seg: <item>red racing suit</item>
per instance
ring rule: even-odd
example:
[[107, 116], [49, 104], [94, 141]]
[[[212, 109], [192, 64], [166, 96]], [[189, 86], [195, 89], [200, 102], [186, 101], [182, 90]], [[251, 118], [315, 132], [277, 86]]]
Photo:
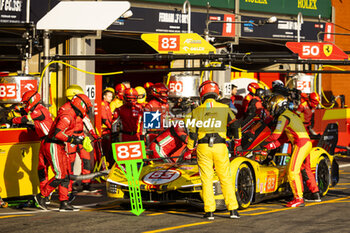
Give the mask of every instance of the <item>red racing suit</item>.
[[300, 116], [303, 121], [305, 127], [309, 134], [309, 129], [311, 126], [311, 121], [314, 111], [314, 109], [311, 109], [307, 101], [303, 101], [298, 107], [296, 111], [296, 113]]
[[112, 126], [112, 119], [113, 117], [112, 112], [110, 106], [110, 105], [107, 101], [103, 100], [101, 104], [101, 111], [102, 127], [102, 135], [109, 134], [111, 134]]
[[47, 177], [48, 169], [49, 164], [47, 160], [44, 156], [44, 149], [43, 145], [45, 141], [45, 139], [48, 134], [53, 122], [52, 117], [48, 109], [43, 106], [40, 102], [34, 109], [34, 110], [30, 112], [26, 115], [21, 117], [14, 118], [12, 121], [16, 124], [24, 124], [32, 120], [34, 121], [34, 125], [35, 131], [41, 140], [38, 158], [38, 175], [40, 183], [40, 189], [41, 191], [48, 181], [48, 175]]
[[294, 146], [292, 154], [287, 169], [288, 174], [287, 176], [295, 198], [303, 198], [303, 186], [301, 180], [301, 175], [300, 173], [302, 165], [305, 159], [309, 154], [312, 148], [312, 144], [303, 124], [301, 120], [298, 116], [287, 109], [278, 117], [277, 124], [275, 129], [271, 135], [266, 139], [267, 142], [271, 142], [267, 145], [270, 148], [277, 148], [280, 144], [278, 140], [284, 131], [287, 135], [288, 139], [291, 141]]
[[148, 132], [148, 142], [152, 142], [156, 136], [157, 137], [165, 128], [164, 125], [169, 125], [168, 123], [170, 115], [169, 109], [169, 105], [166, 101], [166, 103], [162, 102], [157, 99], [151, 99], [146, 105], [144, 109], [145, 112], [154, 112], [159, 111], [161, 115], [160, 118], [160, 128], [158, 129], [149, 129]]
[[142, 126], [143, 110], [141, 106], [139, 104], [135, 103], [136, 104], [130, 103], [125, 103], [125, 104], [115, 110], [113, 117], [113, 123], [115, 123], [119, 121], [121, 122], [121, 141], [125, 142], [128, 141], [137, 141], [141, 139], [142, 131]]
[[[90, 153], [85, 150], [81, 144], [77, 145], [71, 143], [67, 143], [66, 147], [67, 147], [68, 160], [69, 170], [70, 174], [73, 174], [74, 162], [75, 162], [76, 154], [77, 152], [81, 160], [81, 174], [85, 175], [86, 174], [90, 174], [91, 172], [91, 158]], [[73, 133], [74, 136], [80, 136], [85, 137], [84, 130], [84, 125], [85, 125], [91, 135], [94, 139], [98, 138], [92, 125], [90, 120], [87, 116], [83, 118], [85, 119], [81, 119], [81, 117], [78, 117], [74, 120], [76, 120], [75, 127]], [[72, 109], [70, 102], [66, 102], [60, 109], [58, 114], [63, 111], [67, 111], [69, 108]], [[72, 179], [70, 182], [69, 191], [71, 191], [73, 182]], [[90, 180], [84, 180], [81, 182], [85, 183], [89, 183], [92, 181]]]
[[273, 118], [265, 108], [264, 109], [263, 103], [260, 97], [256, 96], [252, 96], [247, 99], [250, 99], [249, 103], [247, 102], [245, 103], [249, 105], [245, 107], [245, 111], [243, 113], [243, 118], [240, 119], [241, 121], [242, 128], [245, 128], [249, 126], [253, 119], [259, 118], [265, 122], [267, 124], [269, 124], [273, 119]]
[[46, 140], [44, 144], [44, 155], [52, 167], [55, 175], [43, 188], [41, 194], [46, 197], [58, 186], [59, 200], [62, 201], [68, 200], [68, 192], [69, 180], [68, 176], [69, 172], [69, 167], [67, 159], [67, 154], [65, 150], [65, 142], [69, 142], [72, 141], [73, 136], [76, 124], [76, 118], [79, 118], [73, 109], [74, 108], [60, 108], [57, 117], [53, 123]]
[[102, 130], [102, 149], [107, 159], [108, 157], [111, 164], [113, 164], [112, 154], [111, 150], [112, 136], [112, 125], [113, 115], [111, 110], [110, 105], [107, 101], [103, 100], [101, 104], [101, 110]]
[[173, 157], [177, 157], [181, 155], [181, 153], [185, 148], [187, 144], [187, 135], [182, 127], [170, 127], [157, 137], [156, 137], [150, 145], [149, 149], [154, 152], [148, 157], [152, 159], [157, 158], [163, 158], [162, 160], [165, 162], [176, 162], [178, 158], [170, 158]]
[[250, 93], [248, 94], [247, 94], [243, 100], [242, 105], [242, 109], [244, 114], [247, 110], [249, 105], [249, 103], [252, 102], [250, 101], [256, 97]]

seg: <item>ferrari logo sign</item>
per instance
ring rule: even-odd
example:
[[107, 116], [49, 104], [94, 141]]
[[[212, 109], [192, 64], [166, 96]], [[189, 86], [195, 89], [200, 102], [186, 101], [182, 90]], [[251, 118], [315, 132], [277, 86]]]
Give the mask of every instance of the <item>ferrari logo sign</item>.
[[328, 57], [332, 54], [333, 49], [333, 45], [331, 44], [325, 44], [327, 45], [323, 45], [323, 50], [324, 54]]
[[308, 42], [287, 42], [285, 46], [295, 53], [298, 54], [301, 59], [307, 59], [328, 60], [341, 60], [348, 59], [348, 55], [345, 53], [338, 47], [335, 44], [327, 42], [328, 43]]
[[195, 33], [172, 33], [170, 34], [142, 34], [141, 38], [149, 45], [159, 53], [167, 53], [171, 52], [175, 54], [182, 54], [186, 53], [197, 54], [203, 54], [216, 51], [215, 47], [213, 47], [210, 43], [205, 40], [199, 35]]

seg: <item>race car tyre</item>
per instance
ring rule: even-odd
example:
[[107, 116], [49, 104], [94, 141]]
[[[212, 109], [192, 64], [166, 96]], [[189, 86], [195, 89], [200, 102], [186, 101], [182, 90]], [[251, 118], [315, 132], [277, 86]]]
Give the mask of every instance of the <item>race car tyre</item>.
[[318, 161], [316, 169], [316, 181], [318, 185], [319, 189], [319, 194], [320, 192], [321, 197], [326, 195], [329, 189], [330, 183], [330, 167], [326, 158], [322, 156], [318, 159]]
[[252, 172], [250, 168], [247, 164], [243, 163], [239, 166], [239, 167], [236, 174], [236, 180], [235, 184], [236, 188], [236, 194], [237, 200], [239, 207], [239, 209], [243, 209], [248, 208], [251, 203], [253, 199], [254, 194], [254, 190], [255, 184]]

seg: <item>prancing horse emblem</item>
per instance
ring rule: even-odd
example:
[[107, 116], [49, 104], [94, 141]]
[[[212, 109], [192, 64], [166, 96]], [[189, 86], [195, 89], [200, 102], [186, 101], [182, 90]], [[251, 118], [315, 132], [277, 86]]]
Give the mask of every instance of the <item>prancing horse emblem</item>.
[[333, 49], [333, 45], [329, 44], [327, 44], [323, 46], [323, 50], [324, 54], [328, 57], [332, 54]]

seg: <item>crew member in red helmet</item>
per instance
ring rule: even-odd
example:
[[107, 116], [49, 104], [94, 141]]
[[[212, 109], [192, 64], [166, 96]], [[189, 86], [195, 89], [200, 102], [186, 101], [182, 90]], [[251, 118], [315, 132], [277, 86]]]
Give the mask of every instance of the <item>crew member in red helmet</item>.
[[316, 108], [320, 101], [320, 97], [317, 93], [313, 92], [313, 94], [312, 92], [308, 98], [306, 98], [304, 92], [301, 98], [301, 102], [296, 111], [296, 113], [300, 116], [303, 121], [305, 127], [309, 134], [313, 135], [317, 135], [312, 128], [312, 118]]
[[[196, 148], [198, 164], [200, 171], [200, 175], [202, 183], [202, 193], [204, 204], [205, 215], [203, 217], [211, 220], [215, 219], [213, 213], [216, 208], [213, 187], [213, 179], [214, 173], [213, 166], [215, 166], [215, 171], [219, 178], [225, 201], [227, 208], [230, 212], [230, 218], [240, 218], [237, 211], [238, 205], [234, 189], [234, 182], [229, 164], [229, 153], [226, 144], [226, 140], [227, 132], [233, 130], [236, 145], [240, 146], [241, 139], [240, 134], [240, 127], [235, 124], [237, 122], [234, 114], [227, 105], [220, 103], [216, 101], [219, 95], [219, 88], [216, 82], [208, 80], [200, 84], [199, 91], [202, 104], [196, 108], [189, 114], [185, 117], [185, 122], [189, 122], [194, 121], [193, 124], [187, 124], [190, 133], [187, 146], [190, 151]], [[216, 124], [205, 127], [203, 122], [213, 121]]]
[[165, 129], [164, 125], [169, 125], [168, 123], [170, 116], [168, 100], [168, 89], [165, 84], [161, 83], [157, 83], [153, 85], [152, 85], [150, 89], [150, 94], [152, 98], [146, 105], [144, 109], [145, 112], [156, 112], [158, 111], [160, 115], [160, 128], [154, 129], [148, 129], [149, 133], [148, 135], [149, 137], [147, 141], [152, 142], [155, 137], [159, 135], [159, 133]]
[[[85, 150], [82, 145], [78, 145], [67, 143], [67, 149], [70, 174], [73, 174], [73, 170], [76, 159], [76, 154], [78, 154], [80, 158], [81, 162], [81, 175], [91, 174], [91, 158], [90, 153]], [[88, 115], [83, 118], [78, 117], [74, 120], [76, 120], [74, 132], [74, 136], [78, 136], [85, 137], [84, 130], [84, 125], [88, 130], [91, 136], [97, 141], [98, 137]], [[66, 91], [66, 96], [69, 101], [67, 102], [59, 109], [59, 112], [73, 107], [70, 102], [76, 94], [84, 94], [83, 89], [78, 85], [74, 84], [70, 85]], [[88, 192], [93, 191], [90, 184], [92, 180], [82, 180], [83, 192]], [[69, 190], [71, 196], [72, 194], [72, 190], [73, 180], [70, 181]], [[70, 199], [74, 197], [70, 196]]]
[[260, 102], [261, 102], [260, 98], [255, 94], [257, 94], [257, 90], [262, 89], [264, 88], [259, 84], [254, 82], [251, 82], [247, 87], [247, 89], [249, 92], [245, 97], [242, 104], [243, 113], [246, 113], [249, 105], [252, 100], [257, 99], [259, 103]]
[[41, 191], [48, 181], [48, 177], [47, 173], [49, 164], [44, 156], [43, 151], [44, 147], [43, 146], [45, 139], [48, 134], [53, 122], [52, 117], [48, 109], [43, 106], [40, 102], [41, 98], [39, 92], [32, 90], [24, 93], [22, 97], [22, 101], [24, 105], [24, 109], [28, 114], [21, 117], [12, 118], [12, 122], [15, 124], [25, 124], [33, 120], [34, 124], [35, 131], [40, 139], [41, 139], [39, 152], [38, 159], [38, 174], [40, 185], [40, 189]]
[[144, 84], [144, 88], [146, 91], [146, 102], [149, 102], [151, 100], [151, 96], [150, 92], [151, 90], [151, 86], [152, 86], [155, 84], [151, 82], [147, 82]]
[[137, 141], [141, 139], [142, 131], [142, 124], [143, 110], [141, 106], [137, 102], [138, 98], [138, 94], [135, 88], [127, 88], [124, 92], [124, 103], [121, 107], [116, 109], [113, 116], [113, 121], [112, 119], [113, 124], [120, 122], [121, 128], [121, 141], [125, 142], [126, 141]]
[[124, 84], [120, 83], [115, 86], [115, 96], [114, 100], [110, 103], [110, 108], [112, 113], [114, 113], [115, 109], [121, 107], [123, 104], [123, 94], [126, 87]]
[[79, 94], [74, 96], [70, 102], [72, 108], [60, 109], [56, 118], [52, 125], [44, 144], [44, 155], [53, 169], [55, 175], [52, 179], [48, 181], [39, 194], [34, 197], [37, 203], [41, 208], [46, 209], [45, 197], [48, 197], [52, 191], [58, 187], [60, 205], [59, 212], [70, 211], [79, 211], [68, 202], [68, 191], [69, 181], [68, 174], [69, 170], [67, 158], [67, 154], [65, 150], [65, 143], [69, 143], [77, 145], [82, 144], [85, 149], [89, 140], [87, 137], [75, 136], [74, 132], [76, 124], [76, 118], [80, 118], [82, 119], [87, 116], [92, 106], [89, 98], [83, 94]]

